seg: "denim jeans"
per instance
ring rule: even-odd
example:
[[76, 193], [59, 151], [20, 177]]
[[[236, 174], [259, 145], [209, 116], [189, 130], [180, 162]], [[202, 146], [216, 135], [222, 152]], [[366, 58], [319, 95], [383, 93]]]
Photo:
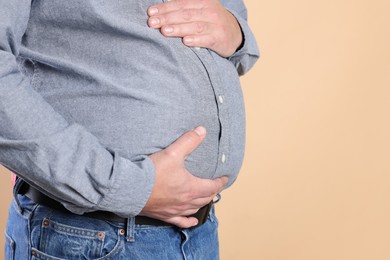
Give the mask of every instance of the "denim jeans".
[[219, 250], [217, 229], [218, 223], [213, 207], [206, 223], [198, 227], [187, 229], [180, 229], [175, 227], [140, 225], [134, 223], [134, 218], [130, 218], [127, 223], [118, 223], [90, 218], [70, 213], [55, 210], [33, 202], [27, 197], [20, 195], [16, 195], [10, 206], [9, 215], [6, 231], [5, 260], [16, 260], [39, 259], [43, 260], [74, 259], [118, 259], [173, 260], [177, 259], [212, 260], [219, 259]]

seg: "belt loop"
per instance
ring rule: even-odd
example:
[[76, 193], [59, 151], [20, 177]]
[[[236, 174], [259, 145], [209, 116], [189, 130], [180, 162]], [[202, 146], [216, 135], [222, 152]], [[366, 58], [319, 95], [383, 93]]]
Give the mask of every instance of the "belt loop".
[[18, 197], [19, 192], [21, 188], [24, 183], [24, 182], [21, 178], [17, 178], [13, 188], [13, 196], [17, 206], [19, 213], [23, 214], [22, 213], [23, 211], [23, 207], [22, 207]]
[[128, 242], [134, 242], [135, 240], [135, 235], [134, 237], [135, 231], [135, 217], [132, 217], [127, 219], [127, 227], [126, 238]]
[[217, 198], [211, 202], [214, 204], [218, 203], [221, 199], [221, 196], [219, 192], [216, 196]]

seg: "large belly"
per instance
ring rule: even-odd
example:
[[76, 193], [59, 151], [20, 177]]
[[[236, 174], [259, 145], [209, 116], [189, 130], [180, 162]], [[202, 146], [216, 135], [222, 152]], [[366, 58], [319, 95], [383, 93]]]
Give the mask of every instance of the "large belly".
[[[195, 52], [182, 44], [180, 39], [169, 39], [162, 36], [158, 31], [148, 28], [146, 24], [146, 8], [153, 2], [148, 0], [136, 1], [126, 1], [118, 0], [113, 4], [102, 0], [100, 5], [94, 5], [92, 1], [75, 1], [75, 10], [61, 10], [65, 12], [70, 12], [68, 16], [43, 11], [32, 15], [28, 36], [25, 40], [28, 49], [41, 52], [43, 56], [36, 57], [32, 54], [31, 58], [38, 61], [40, 77], [35, 79], [34, 86], [51, 105], [69, 121], [81, 124], [101, 141], [102, 145], [132, 160], [136, 160], [142, 155], [154, 153], [166, 147], [187, 131], [201, 124], [207, 129], [206, 139], [192, 155], [188, 157], [186, 165], [193, 174], [201, 177], [210, 178], [214, 176], [218, 164], [220, 139], [223, 134], [242, 140], [244, 131], [243, 108], [239, 83], [233, 67], [228, 61], [222, 59], [216, 65], [226, 66], [229, 80], [224, 97], [230, 98], [229, 110], [237, 113], [230, 116], [226, 133], [221, 132], [221, 123], [216, 96], [206, 66]], [[34, 3], [42, 5], [41, 9], [52, 10], [54, 4], [58, 8], [64, 2], [57, 0], [51, 1], [38, 1]], [[233, 160], [239, 161], [236, 165], [242, 160], [243, 144], [238, 147], [228, 147], [239, 151]], [[58, 45], [54, 47], [45, 43], [45, 37], [58, 38]], [[118, 16], [114, 25], [109, 14], [115, 6]], [[230, 174], [236, 174], [237, 169], [231, 169]], [[40, 27], [41, 23], [46, 25], [43, 32]], [[78, 32], [73, 31], [75, 25], [79, 27]], [[54, 22], [52, 29], [46, 26]], [[34, 38], [41, 39], [33, 42]]]

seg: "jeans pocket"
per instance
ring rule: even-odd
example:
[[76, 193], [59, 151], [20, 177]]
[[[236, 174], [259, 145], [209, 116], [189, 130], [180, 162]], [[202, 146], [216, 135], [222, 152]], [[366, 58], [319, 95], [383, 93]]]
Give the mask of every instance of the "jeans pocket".
[[5, 244], [4, 259], [7, 260], [12, 260], [14, 259], [15, 251], [15, 243], [13, 239], [6, 233], [5, 234]]
[[[37, 259], [104, 259], [104, 256], [111, 255], [117, 250], [119, 243], [119, 234], [115, 237], [109, 232], [73, 226], [70, 220], [66, 224], [51, 220], [53, 219], [44, 218], [42, 221], [39, 243], [39, 248], [33, 250], [33, 256]], [[110, 248], [106, 248], [108, 244]]]

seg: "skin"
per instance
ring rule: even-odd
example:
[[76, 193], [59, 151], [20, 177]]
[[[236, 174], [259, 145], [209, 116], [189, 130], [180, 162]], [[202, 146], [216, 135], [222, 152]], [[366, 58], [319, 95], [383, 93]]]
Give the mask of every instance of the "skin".
[[155, 183], [150, 197], [140, 214], [146, 216], [162, 220], [182, 228], [188, 228], [197, 225], [198, 221], [195, 217], [186, 217], [195, 213], [203, 206], [207, 204], [221, 191], [228, 181], [227, 177], [222, 177], [212, 180], [197, 178], [185, 169], [184, 162], [186, 158], [199, 146], [206, 136], [206, 130], [202, 127], [199, 127], [186, 133], [165, 149], [150, 156], [155, 166], [156, 172]]
[[[202, 126], [186, 133], [170, 146], [163, 150], [150, 156], [156, 168], [156, 177], [154, 187], [150, 197], [140, 214], [165, 221], [181, 228], [188, 228], [196, 225], [198, 221], [193, 217], [186, 217], [195, 213], [203, 206], [207, 204], [221, 191], [228, 181], [228, 177], [223, 177], [213, 180], [201, 179], [194, 176], [184, 168], [185, 158], [195, 150], [204, 139], [207, 131]], [[235, 17], [223, 7], [219, 0], [176, 0], [149, 7], [147, 11], [149, 16], [148, 24], [151, 28], [158, 29], [165, 37], [181, 37], [185, 45], [191, 47], [201, 47], [211, 49], [223, 57], [230, 57], [241, 45], [243, 40], [241, 29]]]
[[162, 34], [167, 37], [181, 37], [184, 44], [190, 47], [201, 47], [211, 49], [223, 57], [229, 57], [237, 50], [242, 43], [243, 39], [241, 29], [235, 17], [221, 4], [219, 0], [177, 0], [163, 3], [149, 7], [147, 11], [149, 16], [148, 25], [152, 28], [159, 29]]

